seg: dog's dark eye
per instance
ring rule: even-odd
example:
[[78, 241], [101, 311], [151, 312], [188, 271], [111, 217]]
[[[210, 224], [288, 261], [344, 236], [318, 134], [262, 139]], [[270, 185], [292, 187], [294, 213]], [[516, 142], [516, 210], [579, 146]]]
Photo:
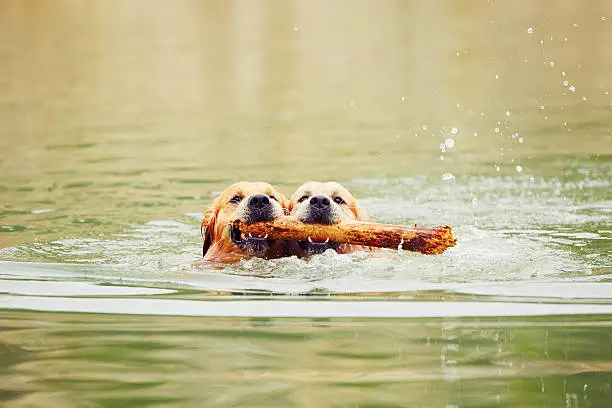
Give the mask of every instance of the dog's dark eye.
[[275, 197], [276, 196], [271, 195], [269, 197], [274, 200], [277, 201], [279, 200]]
[[309, 197], [306, 195], [302, 196], [298, 201], [298, 203], [300, 203], [308, 199]]
[[346, 202], [341, 198], [342, 197], [337, 196], [333, 198], [333, 201], [337, 203], [338, 204], [342, 204]]
[[236, 195], [230, 199], [229, 202], [232, 203], [239, 203], [242, 199], [243, 198], [239, 195]]

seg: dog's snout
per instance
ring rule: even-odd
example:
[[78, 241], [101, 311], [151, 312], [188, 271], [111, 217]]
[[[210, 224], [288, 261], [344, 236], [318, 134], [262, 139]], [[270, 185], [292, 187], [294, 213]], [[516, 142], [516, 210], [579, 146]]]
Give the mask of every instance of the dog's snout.
[[248, 202], [248, 206], [253, 209], [261, 209], [267, 206], [269, 206], [270, 202], [270, 200], [267, 195], [261, 194], [257, 194], [250, 197]]
[[309, 198], [308, 205], [303, 207], [304, 208], [302, 215], [298, 214], [298, 218], [305, 222], [324, 223], [333, 223], [338, 221], [338, 215], [336, 210], [332, 206], [332, 202], [327, 196], [321, 195], [316, 195]]
[[331, 206], [331, 202], [328, 197], [322, 195], [318, 195], [316, 196], [311, 197], [310, 201], [310, 205], [317, 207], [321, 209], [327, 209]]
[[245, 208], [242, 211], [242, 218], [244, 221], [249, 223], [263, 221], [270, 221], [276, 217], [279, 216], [280, 206], [276, 205], [271, 200], [266, 194], [254, 194], [247, 199]]

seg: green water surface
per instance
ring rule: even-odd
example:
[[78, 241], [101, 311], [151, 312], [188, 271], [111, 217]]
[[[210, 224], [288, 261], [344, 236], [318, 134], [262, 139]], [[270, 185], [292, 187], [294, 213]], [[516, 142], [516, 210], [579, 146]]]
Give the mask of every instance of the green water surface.
[[[612, 3], [575, 1], [335, 1], [30, 1], [0, 0], [0, 406], [15, 407], [290, 407], [612, 407], [612, 62]], [[458, 245], [438, 257], [389, 251], [383, 255], [326, 253], [309, 259], [253, 260], [230, 266], [192, 267], [201, 254], [199, 223], [202, 211], [225, 186], [237, 180], [267, 180], [288, 195], [305, 180], [336, 180], [350, 188], [374, 221], [408, 225], [452, 225]]]

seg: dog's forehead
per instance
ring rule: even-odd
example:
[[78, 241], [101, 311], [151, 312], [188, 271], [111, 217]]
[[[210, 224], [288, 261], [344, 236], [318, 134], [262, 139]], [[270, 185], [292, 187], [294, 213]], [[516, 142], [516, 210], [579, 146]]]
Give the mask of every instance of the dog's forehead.
[[331, 189], [331, 194], [336, 195], [341, 195], [344, 197], [348, 198], [352, 198], [352, 194], [343, 186], [340, 184], [336, 182], [329, 182], [328, 184], [327, 182], [327, 187], [330, 191]]
[[297, 196], [307, 195], [311, 195], [315, 193], [320, 192], [320, 189], [316, 188], [323, 183], [313, 182], [308, 182], [303, 184], [295, 191], [293, 195], [295, 199], [300, 198]]
[[342, 196], [346, 200], [354, 200], [354, 198], [350, 192], [346, 188], [340, 184], [336, 182], [318, 182], [314, 181], [312, 182], [308, 182], [299, 187], [294, 194], [293, 197], [295, 199], [300, 198], [297, 196], [309, 195], [307, 196], [321, 194], [331, 197], [336, 196]]
[[275, 193], [274, 188], [270, 184], [263, 182], [239, 182], [232, 185], [225, 191], [225, 195], [238, 195], [247, 196], [255, 194], [265, 194], [269, 195]]
[[336, 182], [312, 182], [304, 185], [304, 188], [308, 190], [312, 193], [317, 193], [329, 195], [343, 194], [344, 195], [350, 195], [349, 191], [345, 187], [340, 184]]

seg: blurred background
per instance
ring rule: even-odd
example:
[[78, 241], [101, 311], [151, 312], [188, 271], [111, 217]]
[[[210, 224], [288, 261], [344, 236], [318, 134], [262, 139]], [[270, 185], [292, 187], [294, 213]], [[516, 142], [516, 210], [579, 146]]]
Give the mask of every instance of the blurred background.
[[[322, 1], [0, 0], [0, 406], [15, 407], [343, 406], [358, 407], [612, 407], [612, 79], [612, 2], [595, 0], [431, 1]], [[201, 255], [200, 219], [202, 211], [230, 182], [266, 179], [288, 195], [305, 180], [336, 180], [348, 186], [375, 221], [409, 225], [451, 225], [459, 243], [440, 256], [388, 252], [381, 259], [367, 254], [338, 255], [330, 252], [309, 259], [254, 260], [231, 266], [190, 267]]]
[[[370, 2], [366, 1], [243, 1], [108, 1], [91, 3], [1, 0], [0, 19], [0, 246], [7, 246], [36, 240], [122, 230], [128, 224], [198, 211], [230, 182], [243, 179], [271, 181], [288, 195], [303, 180], [391, 179], [421, 175], [436, 178], [467, 175], [541, 175], [561, 177], [571, 161], [547, 160], [565, 155], [607, 157], [611, 154], [610, 96], [612, 56], [611, 3], [603, 2], [555, 1]], [[363, 196], [359, 183], [351, 187]]]

